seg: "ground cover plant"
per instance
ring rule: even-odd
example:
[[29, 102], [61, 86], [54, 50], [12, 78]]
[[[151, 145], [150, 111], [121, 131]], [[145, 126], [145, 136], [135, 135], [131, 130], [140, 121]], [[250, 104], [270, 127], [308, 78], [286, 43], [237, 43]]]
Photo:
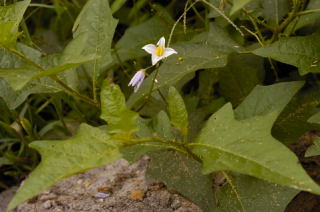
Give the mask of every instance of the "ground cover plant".
[[[9, 205], [9, 211], [65, 178], [86, 170], [111, 163], [121, 158], [134, 162], [147, 153], [151, 160], [147, 173], [148, 177], [162, 181], [169, 188], [178, 192], [198, 205], [205, 211], [282, 211], [300, 190], [320, 195], [320, 187], [304, 170], [297, 157], [288, 147], [307, 131], [319, 129], [320, 119], [318, 106], [320, 102], [319, 82], [318, 78], [320, 55], [320, 2], [316, 0], [193, 0], [178, 1], [112, 0], [33, 1], [29, 0], [17, 1], [2, 0], [0, 10], [0, 152], [1, 186], [4, 190], [13, 183], [27, 177]], [[319, 139], [307, 151], [306, 156], [319, 155]]]

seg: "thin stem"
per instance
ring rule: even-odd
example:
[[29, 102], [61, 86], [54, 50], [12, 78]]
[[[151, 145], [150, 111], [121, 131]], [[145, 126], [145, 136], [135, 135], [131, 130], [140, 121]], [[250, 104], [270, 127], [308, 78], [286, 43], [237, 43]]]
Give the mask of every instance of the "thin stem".
[[184, 17], [188, 10], [190, 10], [193, 6], [194, 5], [201, 0], [197, 0], [191, 4], [184, 12], [176, 21], [173, 26], [170, 33], [168, 41], [168, 45], [167, 45], [169, 48], [173, 34], [174, 31], [176, 27], [180, 20]]
[[206, 4], [212, 8], [217, 12], [227, 21], [242, 35], [240, 36], [244, 36], [243, 32], [241, 31], [239, 27], [232, 22], [224, 13], [223, 11], [222, 11], [218, 8], [209, 2], [208, 2], [205, 0], [199, 0]]
[[256, 33], [248, 29], [244, 26], [242, 26], [240, 27], [246, 30], [246, 31], [255, 37], [261, 46], [265, 46], [264, 45]]
[[300, 16], [309, 14], [316, 13], [320, 12], [320, 9], [312, 9], [314, 10], [309, 10], [301, 11], [296, 13], [296, 16]]

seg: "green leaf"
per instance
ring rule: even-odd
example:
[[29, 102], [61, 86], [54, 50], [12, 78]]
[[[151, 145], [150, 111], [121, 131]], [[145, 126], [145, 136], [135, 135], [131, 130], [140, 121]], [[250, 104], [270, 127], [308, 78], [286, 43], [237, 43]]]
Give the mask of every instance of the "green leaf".
[[254, 50], [253, 53], [260, 56], [266, 57], [270, 57], [281, 62], [292, 65], [298, 67], [300, 75], [304, 75], [308, 73], [316, 73], [320, 72], [320, 68], [319, 64], [320, 58], [320, 51], [318, 51], [320, 47], [320, 34], [316, 33], [308, 36], [298, 37], [283, 38], [276, 42], [267, 46]]
[[210, 118], [200, 134], [197, 142], [192, 144], [194, 147], [192, 151], [203, 159], [203, 170], [205, 174], [222, 170], [230, 170], [253, 176], [265, 180], [297, 189], [299, 189], [318, 194], [320, 193], [320, 188], [307, 174], [300, 165], [296, 156], [286, 147], [271, 136], [270, 131], [275, 118], [275, 113], [271, 113], [260, 116], [256, 116], [245, 120], [239, 121], [235, 120], [231, 104], [227, 104]]
[[184, 136], [187, 136], [188, 132], [188, 115], [185, 104], [182, 97], [181, 97], [179, 93], [174, 87], [170, 87], [169, 89], [168, 96], [168, 106], [170, 117], [171, 122], [175, 127], [181, 131]]
[[233, 106], [238, 106], [253, 89], [256, 85], [262, 83], [264, 76], [264, 62], [263, 58], [248, 54], [238, 54], [240, 55], [231, 54], [229, 58], [227, 66], [221, 69], [219, 73], [220, 73], [220, 82], [221, 94], [226, 100], [231, 102]]
[[226, 184], [216, 192], [217, 204], [218, 211], [223, 211], [227, 212], [232, 211], [255, 212], [259, 211], [260, 212], [283, 212], [290, 201], [296, 196], [299, 191], [286, 187], [275, 184], [269, 183], [265, 181], [252, 177], [244, 175], [233, 173], [228, 173], [224, 172], [225, 176], [228, 180]]
[[208, 173], [221, 170], [231, 170], [246, 174], [272, 182], [316, 193], [320, 193], [320, 188], [309, 177], [299, 164], [295, 155], [283, 145], [272, 137], [270, 133], [274, 122], [280, 112], [299, 88], [302, 86], [303, 82], [292, 82], [290, 83], [281, 83], [270, 86], [257, 86], [245, 100], [237, 109], [234, 115], [230, 104], [227, 104], [210, 118], [201, 132], [196, 143], [190, 145], [195, 145], [193, 152], [203, 158], [204, 164], [204, 172]]
[[[173, 55], [166, 59], [162, 65], [160, 66], [157, 78], [157, 83], [154, 83], [153, 91], [169, 85], [173, 85], [187, 75], [200, 69], [204, 69], [222, 67], [226, 65], [228, 54], [242, 50], [240, 46], [230, 38], [228, 34], [217, 26], [212, 25], [210, 32], [201, 34], [196, 37], [191, 41], [187, 42], [182, 42], [172, 46], [178, 53], [177, 55]], [[143, 83], [137, 92], [132, 94], [126, 104], [131, 108], [144, 100], [149, 92], [155, 72], [153, 72]]]
[[167, 151], [162, 151], [160, 152], [155, 152], [148, 154], [151, 159], [147, 172], [147, 177], [159, 180], [166, 184], [167, 188], [177, 191], [201, 207], [205, 211], [211, 211], [214, 207], [213, 198], [212, 181], [210, 177], [205, 175], [201, 175], [201, 164], [195, 160], [188, 157], [182, 154], [177, 152]]
[[278, 25], [283, 18], [289, 11], [290, 7], [289, 2], [288, 0], [269, 0], [271, 1], [260, 0], [260, 4], [262, 4], [263, 11], [262, 9], [263, 16], [267, 21], [269, 25], [275, 26]]
[[298, 91], [303, 86], [304, 82], [300, 81], [294, 82], [287, 82], [274, 84], [270, 86], [263, 86], [257, 85], [253, 91], [246, 97], [245, 101], [236, 108], [235, 112], [235, 116], [237, 120], [241, 120], [250, 118], [256, 116], [263, 116], [272, 112], [276, 113], [275, 114], [275, 118], [277, 117], [290, 100]]
[[[308, 122], [311, 123], [320, 124], [320, 112], [318, 112], [312, 116], [308, 119]], [[320, 105], [320, 102], [319, 103]]]
[[313, 143], [307, 150], [305, 154], [305, 157], [308, 157], [320, 155], [320, 138], [317, 138], [317, 139], [313, 141]]
[[138, 116], [138, 114], [128, 109], [125, 104], [125, 98], [120, 89], [118, 85], [112, 84], [108, 82], [108, 79], [106, 79], [103, 84], [101, 92], [101, 109], [102, 113], [101, 114], [101, 118], [105, 120], [108, 124], [108, 130], [113, 133], [130, 133], [136, 130], [137, 128], [136, 124], [136, 120]]
[[32, 78], [35, 74], [39, 72], [39, 71], [35, 69], [21, 68], [17, 68], [15, 69], [0, 69], [0, 78], [2, 78], [9, 83], [11, 87], [15, 90], [19, 90], [25, 86]]
[[[317, 29], [319, 27], [320, 21], [320, 14], [319, 12], [315, 12], [315, 13], [306, 14], [300, 17], [299, 18], [298, 22], [296, 23], [295, 30], [301, 29], [301, 28], [305, 27], [309, 27], [313, 29]], [[312, 10], [320, 9], [320, 1], [316, 0], [309, 0], [309, 2], [305, 10], [305, 11]]]
[[311, 130], [318, 130], [320, 127], [319, 123], [311, 123], [307, 120], [313, 115], [318, 112], [318, 108], [317, 108], [320, 104], [320, 95], [318, 86], [314, 86], [307, 88], [301, 89], [292, 99], [289, 103], [284, 109], [277, 119], [272, 130], [272, 134], [279, 140], [285, 144], [288, 145], [294, 142], [305, 133]]
[[112, 3], [111, 8], [112, 13], [114, 13], [118, 10], [125, 4], [127, 0], [116, 0]]
[[39, 151], [42, 157], [41, 162], [36, 169], [32, 172], [9, 204], [8, 210], [11, 210], [23, 202], [38, 194], [62, 179], [83, 171], [110, 163], [122, 157], [118, 150], [120, 143], [111, 139], [105, 130], [93, 127], [83, 123], [78, 130], [77, 134], [73, 137], [67, 140], [43, 141], [45, 140], [32, 142], [31, 147]]
[[230, 15], [232, 15], [236, 12], [241, 9], [247, 4], [253, 0], [234, 0], [233, 3], [232, 10], [231, 8]]
[[9, 46], [9, 45], [13, 46], [15, 44], [16, 40], [19, 35], [18, 31], [19, 25], [23, 17], [25, 11], [30, 3], [31, 0], [23, 0], [25, 1], [20, 1], [14, 4], [12, 4], [8, 6], [0, 6], [0, 37], [0, 45], [5, 45]]
[[74, 38], [76, 38], [84, 33], [87, 34], [88, 38], [85, 46], [84, 55], [96, 55], [101, 57], [92, 62], [85, 65], [86, 70], [89, 75], [95, 80], [99, 76], [101, 71], [112, 61], [111, 52], [111, 45], [116, 26], [118, 22], [117, 20], [113, 18], [109, 6], [109, 0], [89, 0], [83, 8], [76, 21], [73, 28], [74, 34]]
[[173, 140], [174, 140], [174, 136], [173, 135], [171, 126], [169, 117], [168, 116], [164, 111], [160, 111], [156, 117], [154, 121], [154, 128], [158, 136], [166, 139]]

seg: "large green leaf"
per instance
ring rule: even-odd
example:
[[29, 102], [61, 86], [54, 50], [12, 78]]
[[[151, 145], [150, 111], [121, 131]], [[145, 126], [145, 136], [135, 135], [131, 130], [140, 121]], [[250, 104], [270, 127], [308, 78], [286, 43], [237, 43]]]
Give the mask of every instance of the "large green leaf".
[[233, 173], [228, 173], [224, 172], [227, 182], [223, 187], [218, 189], [215, 195], [217, 202], [217, 211], [223, 211], [228, 212], [232, 211], [251, 212], [283, 212], [288, 204], [299, 191], [297, 190], [275, 184], [269, 183], [265, 181], [252, 177], [244, 175]]
[[[173, 85], [187, 75], [200, 69], [204, 69], [222, 67], [226, 65], [228, 53], [235, 52], [242, 50], [242, 48], [228, 36], [228, 34], [218, 27], [212, 24], [211, 30], [207, 33], [200, 34], [191, 41], [187, 42], [183, 42], [172, 46], [179, 53], [176, 55], [172, 55], [160, 66], [156, 83], [154, 83], [153, 91], [168, 85]], [[155, 72], [153, 72], [143, 83], [137, 92], [131, 95], [127, 103], [130, 108], [144, 100], [147, 96], [150, 90]]]
[[270, 86], [263, 86], [257, 85], [255, 88], [246, 98], [235, 110], [235, 115], [236, 119], [241, 120], [250, 118], [256, 116], [263, 116], [267, 114], [272, 112], [276, 112], [275, 119], [277, 116], [288, 103], [294, 94], [296, 94], [299, 89], [303, 86], [304, 82], [300, 81], [295, 82], [286, 82], [282, 83], [274, 84]]
[[231, 102], [233, 106], [239, 105], [244, 99], [252, 90], [256, 85], [262, 83], [264, 75], [264, 69], [263, 58], [254, 55], [246, 54], [235, 55], [231, 54], [229, 58], [227, 66], [220, 70], [220, 78], [219, 82], [221, 90], [222, 95], [226, 100]]
[[118, 150], [120, 143], [111, 139], [111, 137], [103, 130], [90, 126], [86, 124], [82, 124], [78, 130], [77, 134], [73, 137], [67, 140], [43, 141], [36, 141], [31, 144], [31, 147], [39, 151], [42, 157], [41, 163], [38, 166], [30, 175], [20, 188], [9, 204], [8, 209], [10, 210], [15, 208], [16, 206], [38, 194], [56, 183], [60, 180], [67, 177], [82, 171], [104, 165], [112, 162], [122, 157]]
[[94, 54], [102, 58], [97, 59], [90, 63], [85, 65], [86, 70], [89, 75], [95, 80], [99, 75], [102, 70], [112, 61], [111, 52], [111, 45], [116, 26], [118, 21], [113, 18], [110, 9], [108, 0], [89, 0], [83, 8], [76, 21], [74, 25], [74, 38], [76, 38], [84, 33], [86, 33], [88, 37], [85, 48], [84, 53], [86, 55]]
[[286, 147], [271, 136], [271, 127], [275, 118], [275, 113], [270, 113], [263, 116], [256, 116], [245, 120], [239, 121], [235, 120], [231, 104], [227, 104], [210, 118], [204, 128], [201, 132], [199, 137], [194, 145], [193, 152], [200, 156], [203, 160], [204, 165], [203, 170], [206, 174], [214, 171], [227, 170], [231, 170], [257, 177], [268, 181], [319, 194], [320, 192], [320, 187], [314, 182], [311, 179], [299, 164], [297, 157]]
[[118, 85], [112, 84], [106, 79], [103, 84], [101, 92], [101, 109], [102, 113], [101, 114], [101, 118], [105, 120], [108, 124], [108, 130], [113, 133], [118, 133], [122, 132], [125, 133], [129, 133], [135, 131], [137, 127], [136, 125], [136, 121], [138, 114], [128, 109], [125, 104], [125, 98], [120, 89]]
[[[316, 193], [320, 193], [320, 188], [310, 178], [299, 164], [298, 160], [294, 154], [282, 144], [271, 136], [271, 129], [275, 120], [280, 112], [299, 88], [302, 86], [302, 82], [292, 82], [290, 83], [281, 83], [267, 87], [258, 86], [239, 107], [235, 112], [236, 116], [238, 120], [235, 119], [231, 105], [227, 104], [210, 118], [201, 132], [195, 144], [189, 144], [195, 146], [193, 151], [203, 159], [205, 173], [222, 170], [231, 170], [257, 177], [265, 180], [299, 189]], [[264, 98], [264, 101], [259, 101]]]
[[186, 107], [182, 98], [179, 93], [174, 87], [170, 87], [169, 89], [168, 96], [168, 105], [170, 117], [170, 119], [172, 123], [177, 129], [181, 130], [182, 134], [186, 136], [188, 133], [188, 114], [186, 110]]
[[312, 73], [316, 73], [320, 72], [319, 60], [320, 56], [320, 50], [319, 52], [320, 44], [320, 34], [316, 33], [308, 36], [283, 38], [276, 42], [267, 46], [254, 50], [253, 53], [264, 57], [270, 57], [281, 62], [288, 64], [293, 65], [299, 68], [299, 73], [302, 75], [312, 72]]
[[183, 195], [191, 200], [198, 205], [205, 211], [213, 211], [214, 206], [213, 199], [212, 181], [210, 177], [205, 175], [201, 175], [201, 164], [195, 160], [184, 155], [180, 153], [169, 151], [163, 151], [161, 152], [154, 152], [149, 154], [151, 161], [148, 167], [147, 174], [148, 177], [159, 180], [165, 183], [168, 188], [177, 191]]
[[8, 6], [0, 6], [0, 37], [0, 45], [14, 45], [14, 44], [16, 40], [19, 35], [18, 31], [19, 25], [23, 17], [25, 11], [30, 3], [31, 0], [23, 0], [25, 1], [20, 1], [15, 3]]
[[288, 145], [294, 142], [305, 133], [311, 130], [315, 130], [320, 129], [319, 123], [311, 123], [307, 120], [313, 115], [318, 112], [318, 108], [317, 108], [320, 104], [320, 95], [318, 86], [313, 86], [302, 89], [295, 95], [289, 103], [284, 109], [277, 119], [272, 130], [272, 134], [279, 140], [285, 144]]

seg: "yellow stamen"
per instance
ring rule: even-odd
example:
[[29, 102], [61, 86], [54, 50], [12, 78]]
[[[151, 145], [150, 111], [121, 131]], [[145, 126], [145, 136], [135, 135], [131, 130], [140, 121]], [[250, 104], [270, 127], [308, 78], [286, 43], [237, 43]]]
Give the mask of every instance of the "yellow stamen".
[[159, 46], [156, 47], [156, 53], [155, 51], [156, 56], [162, 56], [164, 53], [164, 47], [159, 45]]

